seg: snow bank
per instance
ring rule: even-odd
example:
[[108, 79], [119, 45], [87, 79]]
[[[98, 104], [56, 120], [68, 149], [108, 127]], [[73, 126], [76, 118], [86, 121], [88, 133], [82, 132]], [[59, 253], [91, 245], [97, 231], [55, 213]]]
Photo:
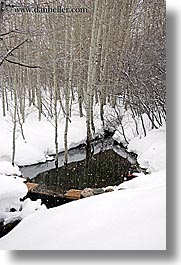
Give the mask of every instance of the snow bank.
[[0, 220], [4, 219], [4, 214], [10, 211], [10, 209], [15, 208], [13, 209], [19, 210], [20, 206], [20, 198], [23, 198], [27, 193], [27, 186], [23, 183], [24, 179], [22, 178], [16, 177], [21, 175], [21, 173], [19, 170], [18, 166], [12, 166], [12, 164], [8, 161], [0, 161]]
[[165, 169], [158, 172], [151, 174], [146, 175], [139, 173], [135, 173], [133, 174], [138, 176], [138, 177], [131, 180], [132, 181], [127, 181], [120, 184], [117, 188], [119, 190], [120, 188], [129, 189], [136, 189], [138, 190], [144, 188], [152, 188], [164, 185], [166, 185], [166, 169]]
[[[132, 140], [136, 137], [144, 137], [144, 132], [142, 124], [141, 119], [140, 117], [135, 117], [135, 119], [133, 119], [131, 111], [129, 109], [128, 111], [122, 110], [120, 114], [121, 117], [122, 115], [122, 126], [120, 125], [117, 127], [115, 133], [113, 137], [117, 142], [122, 143], [126, 148], [129, 143]], [[152, 130], [152, 126], [151, 122], [146, 114], [142, 114], [142, 120], [143, 118], [145, 128], [147, 132], [151, 130]], [[157, 126], [157, 122], [155, 120], [155, 122]], [[123, 133], [123, 128], [124, 128], [124, 132]], [[136, 125], [137, 123], [137, 127]]]
[[2, 218], [2, 214], [5, 212], [9, 212], [11, 208], [13, 208], [17, 210], [19, 210], [20, 206], [20, 198], [23, 198], [27, 193], [27, 188], [25, 184], [23, 183], [23, 179], [18, 177], [15, 178], [11, 176], [1, 175], [0, 173], [0, 219]]
[[[21, 173], [17, 165], [13, 166], [12, 165], [9, 161], [0, 161], [0, 221], [7, 223], [14, 221], [18, 219], [20, 220], [30, 214], [36, 210], [41, 210], [47, 208], [43, 205], [41, 205], [41, 200], [33, 201], [29, 200], [31, 199], [26, 199], [25, 201], [21, 201], [21, 199], [25, 197], [27, 195], [28, 189], [24, 182], [26, 180], [17, 176], [21, 176]], [[13, 209], [13, 211], [10, 210]]]
[[164, 125], [158, 129], [154, 129], [150, 131], [147, 132], [147, 136], [142, 138], [137, 137], [130, 141], [128, 145], [128, 151], [131, 152], [138, 154], [138, 156], [137, 160], [140, 165], [142, 168], [146, 168], [148, 173], [155, 172], [156, 172], [165, 168], [166, 168], [166, 126]]
[[121, 126], [118, 126], [114, 135], [113, 139], [127, 147], [127, 150], [134, 153], [138, 155], [137, 160], [141, 167], [147, 169], [147, 173], [156, 172], [165, 168], [166, 166], [166, 124], [162, 124], [164, 125], [158, 129], [151, 129], [151, 123], [146, 114], [142, 115], [146, 131], [146, 138], [144, 135], [142, 124], [140, 118], [135, 118], [137, 123], [137, 131], [136, 128], [136, 124], [132, 117], [130, 112], [126, 111], [123, 116], [122, 123], [124, 127], [124, 134]]
[[37, 201], [33, 201], [29, 198], [25, 200], [20, 202], [19, 200], [18, 208], [16, 208], [16, 211], [11, 212], [5, 211], [1, 213], [1, 218], [4, 224], [7, 224], [16, 220], [21, 220], [34, 212], [38, 210], [45, 210], [47, 209], [45, 205], [43, 204], [42, 203], [40, 199], [36, 200]]
[[[19, 177], [11, 176], [4, 175], [0, 174], [0, 223], [1, 221], [6, 224], [10, 222], [12, 222], [16, 220], [20, 220], [37, 210], [42, 210], [46, 209], [46, 206], [41, 204], [41, 200], [32, 201], [29, 199], [22, 201], [20, 200], [23, 198], [27, 195], [28, 190], [26, 185], [24, 183], [24, 179]], [[13, 211], [10, 210], [13, 209]]]
[[15, 175], [20, 176], [21, 174], [21, 173], [17, 165], [14, 165], [14, 166], [8, 161], [0, 161], [0, 174], [9, 175]]
[[[165, 186], [164, 182], [157, 185], [152, 181], [152, 175], [148, 175], [150, 183], [147, 187], [147, 180], [142, 178], [137, 178], [137, 187], [130, 189], [100, 195], [84, 199], [61, 206], [43, 211], [36, 212], [26, 218], [7, 235], [0, 240], [0, 249], [17, 250], [19, 249], [24, 250], [115, 250], [165, 250], [166, 237], [165, 194]], [[164, 175], [163, 171], [160, 175]]]
[[[26, 210], [19, 215], [24, 218], [18, 226], [13, 229], [9, 234], [0, 239], [0, 249], [15, 250], [166, 250], [166, 184], [165, 169], [148, 175], [138, 174], [137, 178], [119, 185], [115, 191], [111, 193], [106, 193], [81, 200], [43, 211], [33, 211], [37, 209], [45, 209], [29, 201], [25, 201]], [[160, 141], [155, 144], [158, 146]], [[155, 139], [154, 134], [151, 136]], [[118, 189], [125, 188], [122, 190]]]
[[[21, 211], [6, 217], [6, 210], [9, 210], [8, 205], [1, 203], [0, 206], [7, 221], [16, 217], [24, 218], [17, 227], [4, 237], [0, 239], [0, 249], [15, 250], [108, 250], [166, 250], [166, 196], [165, 157], [166, 153], [165, 146], [166, 129], [165, 126], [157, 130], [150, 130], [150, 125], [148, 120], [144, 116], [144, 120], [147, 130], [147, 136], [143, 138], [143, 133], [139, 120], [139, 138], [137, 136], [135, 124], [128, 111], [123, 118], [124, 127], [128, 144], [125, 140], [119, 126], [113, 138], [127, 146], [128, 150], [138, 154], [138, 161], [141, 166], [148, 169], [149, 175], [138, 174], [138, 177], [128, 182], [126, 182], [114, 188], [114, 192], [102, 194], [46, 210], [39, 201], [35, 203], [27, 200], [20, 205], [19, 198], [26, 193], [22, 182], [17, 178], [21, 183], [17, 184], [16, 194], [14, 189], [15, 185], [12, 184], [12, 198], [17, 197], [11, 201], [8, 199], [8, 202], [14, 203], [17, 208], [21, 206]], [[19, 146], [18, 141], [27, 148], [17, 149], [17, 162], [24, 164], [34, 163], [46, 160], [48, 156], [54, 153], [54, 148], [53, 137], [54, 133], [52, 125], [44, 119], [40, 122], [36, 121], [33, 113], [26, 121], [24, 125], [24, 131], [27, 143], [23, 142], [20, 132], [17, 135], [17, 146]], [[70, 124], [68, 137], [69, 143], [69, 148], [85, 140], [86, 135], [85, 118], [80, 118], [74, 115]], [[5, 141], [0, 141], [0, 159], [3, 157], [10, 157], [11, 150], [10, 145], [11, 141], [9, 130], [6, 130], [7, 123], [4, 123], [2, 131], [0, 127], [0, 133], [7, 136]], [[62, 119], [59, 125], [59, 151], [63, 151], [63, 141], [64, 123]], [[6, 189], [9, 185], [4, 184], [4, 188], [0, 192], [0, 200], [4, 198], [11, 198], [11, 189]], [[5, 175], [1, 175], [3, 182], [14, 178]], [[97, 128], [101, 128], [100, 120], [97, 116]], [[107, 109], [107, 117], [115, 115]], [[38, 209], [42, 209], [45, 211], [34, 211]]]
[[[48, 121], [43, 115], [41, 121], [38, 121], [37, 111], [32, 107], [26, 110], [29, 114], [23, 126], [23, 132], [25, 137], [25, 141], [23, 140], [20, 128], [17, 123], [16, 144], [15, 163], [20, 166], [29, 165], [44, 162], [50, 158], [49, 155], [55, 155], [54, 130], [54, 124], [53, 120]], [[12, 153], [12, 135], [13, 125], [10, 116], [2, 117], [1, 113], [0, 114], [0, 160], [3, 160], [4, 156], [7, 160], [11, 161]], [[75, 108], [72, 112], [71, 122], [69, 123], [68, 136], [68, 148], [74, 147], [85, 141], [86, 137], [86, 122], [85, 117], [80, 118], [75, 107]], [[58, 128], [58, 136], [59, 152], [64, 151], [64, 137], [65, 119], [62, 117], [60, 117]], [[0, 107], [0, 112], [1, 112], [1, 105]]]

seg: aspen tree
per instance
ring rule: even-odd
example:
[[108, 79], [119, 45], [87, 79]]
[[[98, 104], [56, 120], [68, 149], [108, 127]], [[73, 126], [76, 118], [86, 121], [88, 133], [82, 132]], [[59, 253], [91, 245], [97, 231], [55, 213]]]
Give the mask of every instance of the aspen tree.
[[14, 85], [13, 89], [14, 93], [14, 105], [13, 120], [13, 132], [12, 147], [12, 163], [13, 167], [15, 163], [15, 159], [16, 145], [16, 135], [17, 119], [17, 107], [18, 109], [17, 102], [17, 88], [18, 84], [16, 79], [17, 77], [15, 73], [14, 78]]
[[[73, 51], [74, 35], [73, 18], [71, 18], [70, 36], [70, 57], [69, 70], [68, 77], [67, 88], [65, 92], [65, 113], [66, 113], [64, 137], [64, 146], [65, 150], [64, 157], [64, 162], [66, 166], [68, 162], [68, 138], [67, 140], [68, 132], [68, 127], [70, 116], [69, 108], [70, 98], [70, 92], [72, 87], [73, 69]], [[64, 34], [68, 35], [68, 28], [66, 28], [66, 33]], [[67, 35], [65, 38], [67, 39]], [[67, 15], [66, 18], [67, 20]], [[66, 24], [67, 26], [67, 23]]]
[[90, 144], [92, 136], [91, 135], [91, 114], [92, 108], [93, 86], [93, 82], [92, 78], [93, 70], [95, 66], [95, 55], [96, 49], [97, 29], [97, 24], [99, 9], [99, 2], [100, 1], [96, 0], [94, 2], [94, 8], [92, 22], [91, 36], [89, 54], [88, 68], [87, 79], [87, 89], [86, 108], [86, 114], [87, 134], [87, 151], [89, 152], [91, 148], [91, 146]]
[[57, 54], [56, 47], [57, 46], [56, 41], [55, 33], [54, 28], [54, 21], [52, 21], [53, 38], [54, 42], [52, 43], [53, 55], [53, 79], [54, 97], [54, 104], [53, 102], [54, 110], [54, 119], [55, 137], [55, 167], [58, 168], [58, 108], [57, 104], [58, 102], [58, 94], [57, 77], [57, 71], [56, 58]]

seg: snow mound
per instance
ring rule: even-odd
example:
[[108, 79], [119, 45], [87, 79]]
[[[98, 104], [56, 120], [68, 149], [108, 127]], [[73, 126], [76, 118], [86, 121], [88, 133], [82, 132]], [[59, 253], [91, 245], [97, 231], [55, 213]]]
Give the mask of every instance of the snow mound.
[[16, 163], [19, 165], [23, 166], [28, 165], [35, 164], [43, 162], [46, 162], [46, 157], [44, 153], [39, 149], [35, 146], [30, 143], [26, 143], [23, 141], [19, 141], [16, 150], [17, 154], [16, 155]]
[[21, 174], [21, 173], [18, 166], [16, 165], [13, 166], [9, 161], [0, 161], [0, 174], [7, 175], [15, 175], [20, 176]]
[[27, 195], [28, 189], [24, 182], [26, 180], [24, 179], [19, 177], [21, 174], [17, 165], [13, 166], [10, 162], [6, 161], [0, 161], [0, 222], [2, 222], [6, 224], [10, 222], [12, 222], [16, 220], [20, 220], [28, 215], [32, 213], [36, 210], [41, 210], [47, 208], [43, 205], [41, 205], [41, 200], [33, 201], [29, 200], [31, 199], [27, 199], [24, 201], [20, 201]]
[[137, 189], [137, 190], [145, 188], [144, 189], [152, 188], [163, 185], [166, 185], [166, 171], [164, 168], [164, 170], [151, 174], [146, 175], [139, 173], [135, 173], [133, 174], [139, 176], [129, 181], [124, 182], [120, 184], [117, 188], [119, 190], [120, 188], [129, 189]]
[[152, 172], [156, 172], [165, 168], [166, 168], [166, 128], [165, 126], [161, 127], [162, 128], [152, 130], [147, 132], [147, 136], [142, 138], [137, 137], [130, 141], [130, 142], [128, 146], [128, 151], [131, 152], [138, 154], [138, 156], [137, 160], [141, 167], [147, 169], [147, 172], [151, 173]]
[[7, 235], [0, 240], [0, 249], [17, 250], [19, 249], [24, 250], [163, 250], [166, 248], [165, 243], [166, 225], [165, 206], [165, 185], [160, 185], [156, 187], [145, 189], [140, 189], [117, 191], [87, 198], [79, 201], [66, 204], [62, 206], [42, 211], [38, 211], [27, 217]]
[[[23, 127], [23, 132], [25, 137], [24, 141], [22, 137], [21, 131], [18, 126], [16, 133], [16, 142], [15, 159], [15, 163], [20, 166], [30, 165], [35, 164], [42, 162], [46, 162], [50, 155], [55, 155], [54, 130], [54, 119], [48, 121], [43, 115], [41, 121], [37, 121], [37, 110], [31, 106], [31, 112], [30, 110]], [[12, 133], [13, 125], [10, 116], [2, 117], [1, 114], [1, 101], [0, 104], [0, 160], [5, 159], [11, 161], [12, 153]], [[80, 118], [77, 114], [78, 113], [76, 109], [78, 106], [76, 103], [76, 108], [72, 111], [71, 122], [69, 123], [68, 134], [68, 149], [72, 148], [78, 145], [86, 140], [86, 121], [85, 117]], [[64, 117], [60, 116], [58, 124], [58, 151], [60, 152], [64, 151], [64, 137], [65, 121]]]
[[16, 220], [21, 220], [34, 212], [38, 210], [43, 210], [47, 209], [45, 205], [43, 204], [41, 204], [41, 200], [39, 199], [35, 201], [30, 200], [29, 198], [23, 201], [19, 204], [19, 209], [15, 210], [17, 211], [9, 212], [2, 212], [1, 215], [1, 219], [3, 220], [4, 224], [7, 224]]
[[19, 217], [22, 219], [29, 215], [38, 210], [43, 210], [47, 209], [45, 205], [44, 205], [40, 199], [35, 200], [37, 201], [32, 201], [32, 200], [28, 198], [29, 199], [24, 200], [21, 204], [22, 209], [19, 213]]
[[28, 190], [26, 185], [22, 182], [25, 181], [21, 178], [17, 177], [15, 178], [11, 176], [1, 175], [0, 176], [0, 218], [2, 218], [2, 213], [10, 211], [11, 208], [13, 208], [17, 210], [19, 210], [21, 204], [20, 202], [20, 198], [22, 198], [25, 196], [26, 196]]

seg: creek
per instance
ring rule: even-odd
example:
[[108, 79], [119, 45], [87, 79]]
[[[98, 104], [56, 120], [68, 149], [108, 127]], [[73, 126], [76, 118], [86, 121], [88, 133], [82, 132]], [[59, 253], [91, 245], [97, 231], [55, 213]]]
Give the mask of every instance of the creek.
[[54, 161], [48, 161], [45, 163], [30, 166], [26, 167], [21, 167], [21, 171], [25, 177], [29, 177], [31, 181], [40, 184], [45, 189], [53, 190], [57, 192], [60, 189], [64, 191], [64, 192], [70, 189], [83, 189], [87, 187], [96, 188], [118, 185], [126, 179], [127, 175], [131, 173], [139, 170], [136, 164], [136, 160], [134, 156], [126, 151], [126, 149], [114, 143], [113, 139], [108, 139], [105, 141], [98, 140], [93, 142], [94, 154], [90, 157], [86, 159], [86, 148], [84, 145], [80, 145], [79, 147], [69, 150], [69, 161], [68, 165], [64, 166], [64, 153], [59, 153], [59, 168], [57, 169], [55, 168]]

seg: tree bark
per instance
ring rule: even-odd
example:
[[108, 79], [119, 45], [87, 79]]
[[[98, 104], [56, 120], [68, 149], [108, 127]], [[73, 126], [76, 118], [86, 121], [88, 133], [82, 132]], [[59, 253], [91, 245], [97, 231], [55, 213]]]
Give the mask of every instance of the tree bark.
[[[70, 42], [70, 61], [69, 65], [68, 82], [66, 91], [65, 104], [65, 108], [66, 116], [65, 123], [64, 140], [64, 146], [65, 150], [64, 157], [64, 162], [66, 166], [68, 163], [68, 128], [70, 116], [70, 111], [69, 107], [70, 101], [70, 92], [72, 91], [72, 87], [73, 69], [73, 50], [74, 36], [73, 19], [72, 17], [71, 22], [71, 26], [70, 33], [71, 31]], [[68, 34], [68, 32], [66, 29], [66, 34]]]
[[12, 163], [13, 167], [15, 163], [15, 158], [16, 142], [16, 131], [17, 119], [16, 121], [17, 117], [17, 98], [16, 91], [14, 88], [14, 107], [13, 122], [13, 142], [12, 151], [13, 149], [12, 154]]
[[92, 107], [93, 87], [93, 78], [94, 68], [96, 64], [95, 60], [96, 50], [97, 30], [97, 24], [99, 8], [98, 6], [99, 2], [98, 0], [95, 0], [94, 7], [93, 19], [91, 36], [91, 40], [89, 54], [88, 72], [87, 83], [87, 92], [86, 109], [86, 113], [87, 135], [87, 147], [89, 151], [91, 148], [90, 144], [92, 136], [91, 133], [91, 121]]
[[2, 28], [2, 24], [4, 12], [3, 8], [5, 7], [6, 1], [7, 0], [1, 0], [0, 3], [0, 34], [1, 36]]

